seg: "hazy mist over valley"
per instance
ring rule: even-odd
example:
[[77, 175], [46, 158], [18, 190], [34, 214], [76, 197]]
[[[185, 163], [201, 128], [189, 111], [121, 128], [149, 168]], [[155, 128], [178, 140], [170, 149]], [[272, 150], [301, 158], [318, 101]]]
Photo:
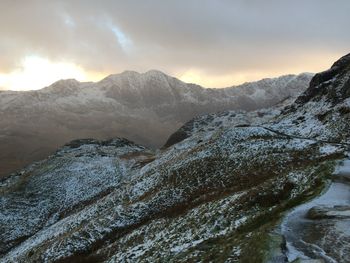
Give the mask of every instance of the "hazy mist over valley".
[[2, 133], [0, 140], [0, 164], [2, 168], [0, 175], [5, 175], [22, 168], [26, 165], [46, 157], [51, 154], [59, 147], [75, 139], [92, 138], [105, 140], [117, 137], [123, 137], [140, 144], [154, 149], [163, 146], [170, 135], [195, 116], [227, 110], [243, 110], [248, 111], [266, 108], [296, 97], [305, 90], [312, 76], [311, 74], [291, 75], [244, 84], [240, 86], [222, 89], [205, 89], [197, 85], [184, 83], [159, 71], [150, 71], [143, 74], [132, 72], [126, 72], [108, 77], [96, 83], [81, 83], [75, 80], [61, 80], [44, 89], [36, 91], [18, 92], [5, 91], [0, 94], [1, 121], [0, 126]]

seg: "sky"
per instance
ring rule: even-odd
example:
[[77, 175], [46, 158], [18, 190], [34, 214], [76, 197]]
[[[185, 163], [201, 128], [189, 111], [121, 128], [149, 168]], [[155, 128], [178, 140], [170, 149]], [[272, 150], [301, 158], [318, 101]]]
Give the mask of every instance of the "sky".
[[141, 72], [156, 69], [185, 81], [213, 88], [225, 87], [269, 77], [306, 72], [318, 72], [329, 68], [336, 59], [350, 52], [350, 0], [344, 0], [205, 0], [97, 0], [0, 0], [0, 89], [23, 90], [40, 89], [60, 79], [73, 78], [82, 81], [97, 81], [108, 75], [130, 70]]

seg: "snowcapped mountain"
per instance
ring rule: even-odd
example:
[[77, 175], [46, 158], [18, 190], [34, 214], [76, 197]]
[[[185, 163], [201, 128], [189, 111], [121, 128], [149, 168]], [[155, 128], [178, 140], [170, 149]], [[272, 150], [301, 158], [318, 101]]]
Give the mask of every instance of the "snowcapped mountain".
[[[304, 234], [297, 247], [291, 247], [288, 239], [279, 232], [281, 219], [289, 209], [307, 201], [320, 194], [329, 183], [332, 175], [340, 161], [349, 158], [350, 132], [350, 53], [334, 64], [330, 70], [316, 75], [307, 90], [290, 106], [269, 110], [260, 110], [249, 113], [229, 111], [197, 117], [180, 128], [177, 136], [172, 135], [163, 149], [155, 151], [135, 144], [125, 139], [115, 139], [107, 141], [89, 140], [76, 140], [61, 148], [47, 159], [33, 164], [20, 172], [0, 181], [0, 252], [3, 262], [236, 262], [290, 262], [287, 252], [291, 250], [302, 257], [293, 262], [339, 262], [349, 262], [349, 234], [348, 230], [350, 206], [344, 205], [309, 209], [308, 218], [301, 218], [307, 227], [299, 232]], [[343, 169], [339, 175], [344, 182], [349, 182], [350, 173]], [[332, 231], [324, 231], [318, 227], [322, 218], [321, 225]], [[47, 93], [52, 94], [53, 85]]]
[[44, 158], [61, 146], [74, 139], [85, 138], [107, 139], [115, 137], [124, 137], [137, 143], [155, 148], [163, 145], [167, 138], [183, 124], [196, 116], [226, 110], [253, 110], [271, 106], [291, 97], [295, 97], [305, 90], [311, 78], [311, 74], [291, 75], [285, 76], [274, 79], [265, 79], [260, 81], [223, 89], [205, 89], [197, 85], [184, 83], [159, 71], [150, 71], [143, 74], [127, 71], [120, 74], [110, 76], [96, 83], [81, 83], [75, 80], [61, 80], [41, 90], [25, 92], [4, 91], [0, 92], [0, 176], [7, 174], [32, 162]]

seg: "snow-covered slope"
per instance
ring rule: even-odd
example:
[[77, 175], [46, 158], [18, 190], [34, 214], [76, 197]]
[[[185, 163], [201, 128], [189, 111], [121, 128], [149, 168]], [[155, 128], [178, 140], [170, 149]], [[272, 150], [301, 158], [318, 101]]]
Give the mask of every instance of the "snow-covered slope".
[[0, 93], [0, 176], [8, 173], [33, 161], [42, 159], [59, 147], [74, 139], [85, 138], [107, 139], [115, 137], [124, 137], [143, 145], [154, 147], [159, 147], [166, 141], [167, 137], [187, 121], [198, 115], [230, 109], [251, 110], [271, 106], [287, 98], [296, 96], [306, 89], [311, 76], [307, 74], [285, 76], [274, 79], [267, 79], [253, 83], [248, 83], [241, 86], [222, 89], [205, 89], [197, 85], [187, 84], [158, 71], [150, 71], [143, 74], [127, 71], [117, 75], [112, 75], [96, 83], [81, 83], [75, 80], [61, 80], [48, 87], [38, 91], [22, 92], [4, 91]]
[[[282, 238], [272, 232], [284, 212], [290, 208], [319, 194], [326, 184], [337, 162], [347, 156], [350, 140], [350, 113], [348, 109], [350, 74], [350, 54], [335, 64], [330, 71], [316, 75], [307, 91], [291, 106], [281, 111], [250, 113], [244, 120], [244, 113], [229, 112], [204, 116], [192, 121], [181, 128], [187, 134], [182, 139], [154, 152], [125, 140], [116, 139], [112, 141], [74, 141], [50, 157], [1, 181], [0, 192], [0, 251], [3, 262], [222, 262], [287, 262]], [[333, 251], [327, 252], [337, 259], [337, 251], [348, 251], [349, 243], [342, 243]]]

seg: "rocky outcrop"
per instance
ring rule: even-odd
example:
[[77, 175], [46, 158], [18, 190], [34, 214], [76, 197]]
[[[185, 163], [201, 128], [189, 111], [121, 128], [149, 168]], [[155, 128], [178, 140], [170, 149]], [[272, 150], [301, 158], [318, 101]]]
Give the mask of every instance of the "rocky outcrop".
[[331, 71], [334, 76], [330, 79], [315, 86], [320, 80], [320, 75], [316, 75], [311, 82], [310, 87], [297, 100], [294, 104], [284, 110], [280, 117], [276, 118], [273, 128], [288, 134], [305, 138], [311, 138], [321, 140], [325, 140], [336, 143], [349, 143], [348, 139], [350, 135], [350, 122], [348, 122], [350, 110], [349, 88], [350, 78], [350, 67], [349, 54], [333, 65]]
[[320, 219], [343, 219], [350, 218], [350, 206], [337, 206], [329, 207], [321, 206], [318, 206], [311, 208], [308, 212], [306, 216], [309, 219], [315, 220]]
[[[336, 103], [349, 97], [350, 93], [350, 82], [348, 78], [350, 67], [350, 54], [343, 57], [333, 64], [333, 65], [329, 70], [316, 74], [312, 79], [309, 87], [306, 92], [301, 95], [295, 102], [302, 104], [307, 102], [312, 99], [314, 100], [322, 96], [326, 96], [328, 100], [333, 101], [331, 102]], [[343, 83], [335, 81], [340, 79]]]
[[326, 263], [325, 260], [321, 259], [298, 259], [292, 262], [293, 263]]

